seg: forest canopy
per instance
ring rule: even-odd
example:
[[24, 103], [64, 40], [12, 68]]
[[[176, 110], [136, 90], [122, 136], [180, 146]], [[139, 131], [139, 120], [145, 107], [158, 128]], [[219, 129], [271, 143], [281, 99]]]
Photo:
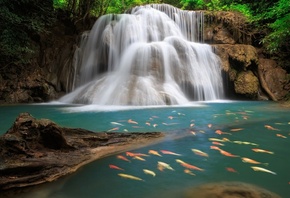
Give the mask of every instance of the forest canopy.
[[243, 13], [252, 25], [253, 29], [259, 30], [261, 35], [259, 41], [265, 48], [269, 54], [289, 54], [290, 32], [290, 7], [289, 0], [275, 0], [271, 1], [265, 0], [256, 1], [248, 0], [19, 0], [15, 1], [7, 0], [2, 0], [0, 4], [0, 67], [14, 63], [22, 64], [28, 61], [30, 56], [36, 51], [31, 43], [37, 42], [39, 33], [49, 33], [51, 26], [57, 18], [57, 12], [67, 13], [65, 14], [72, 22], [85, 19], [93, 16], [97, 18], [105, 14], [114, 13], [122, 13], [134, 6], [155, 3], [165, 3], [187, 10], [235, 11]]

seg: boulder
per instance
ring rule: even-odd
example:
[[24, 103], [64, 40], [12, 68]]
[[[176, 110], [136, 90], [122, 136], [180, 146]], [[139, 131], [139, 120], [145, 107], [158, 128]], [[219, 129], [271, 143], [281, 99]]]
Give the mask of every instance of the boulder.
[[238, 182], [220, 182], [218, 183], [210, 183], [201, 185], [188, 190], [185, 193], [185, 198], [196, 198], [194, 197], [203, 198], [281, 198], [280, 196], [274, 193], [262, 188], [248, 183]]

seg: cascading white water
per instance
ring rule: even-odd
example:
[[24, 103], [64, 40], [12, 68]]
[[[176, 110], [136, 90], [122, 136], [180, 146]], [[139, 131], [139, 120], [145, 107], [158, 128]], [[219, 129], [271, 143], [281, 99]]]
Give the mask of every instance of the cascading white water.
[[203, 16], [202, 12], [186, 11], [182, 11], [169, 5], [163, 4], [140, 6], [132, 9], [130, 14], [112, 15], [106, 15], [98, 19], [91, 31], [87, 40], [83, 40], [85, 44], [78, 54], [81, 61], [78, 67], [80, 73], [74, 84], [77, 88], [72, 92], [60, 99], [61, 102], [72, 103], [110, 105], [150, 105], [183, 104], [193, 100], [214, 100], [223, 98], [223, 87], [221, 74], [221, 70], [218, 57], [213, 52], [211, 46], [195, 42], [202, 41], [202, 36]]

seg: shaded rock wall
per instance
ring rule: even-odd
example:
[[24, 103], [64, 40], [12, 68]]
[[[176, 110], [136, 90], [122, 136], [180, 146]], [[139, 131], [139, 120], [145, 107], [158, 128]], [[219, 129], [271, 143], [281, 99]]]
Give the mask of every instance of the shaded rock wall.
[[234, 95], [238, 97], [245, 97], [249, 99], [269, 100], [283, 100], [290, 91], [290, 84], [287, 72], [277, 65], [277, 63], [273, 60], [265, 58], [258, 47], [259, 46], [254, 46], [256, 42], [251, 29], [245, 18], [240, 14], [232, 12], [206, 12], [206, 22], [204, 34], [205, 42], [213, 45], [217, 55], [220, 57], [222, 66], [225, 74], [228, 87], [226, 92], [229, 97]]

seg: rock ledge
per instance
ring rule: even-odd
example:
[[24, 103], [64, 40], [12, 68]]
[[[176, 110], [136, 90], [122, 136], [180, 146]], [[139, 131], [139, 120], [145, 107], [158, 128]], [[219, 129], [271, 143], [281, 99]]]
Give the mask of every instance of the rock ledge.
[[45, 119], [37, 120], [27, 113], [21, 113], [18, 117], [13, 125], [5, 134], [0, 137], [0, 191], [5, 191], [22, 187], [31, 186], [55, 180], [60, 177], [76, 171], [79, 167], [102, 157], [129, 149], [131, 149], [160, 140], [165, 136], [162, 132], [136, 133], [118, 133], [108, 132], [95, 133], [87, 130], [76, 128], [69, 128], [61, 127], [49, 120]]

